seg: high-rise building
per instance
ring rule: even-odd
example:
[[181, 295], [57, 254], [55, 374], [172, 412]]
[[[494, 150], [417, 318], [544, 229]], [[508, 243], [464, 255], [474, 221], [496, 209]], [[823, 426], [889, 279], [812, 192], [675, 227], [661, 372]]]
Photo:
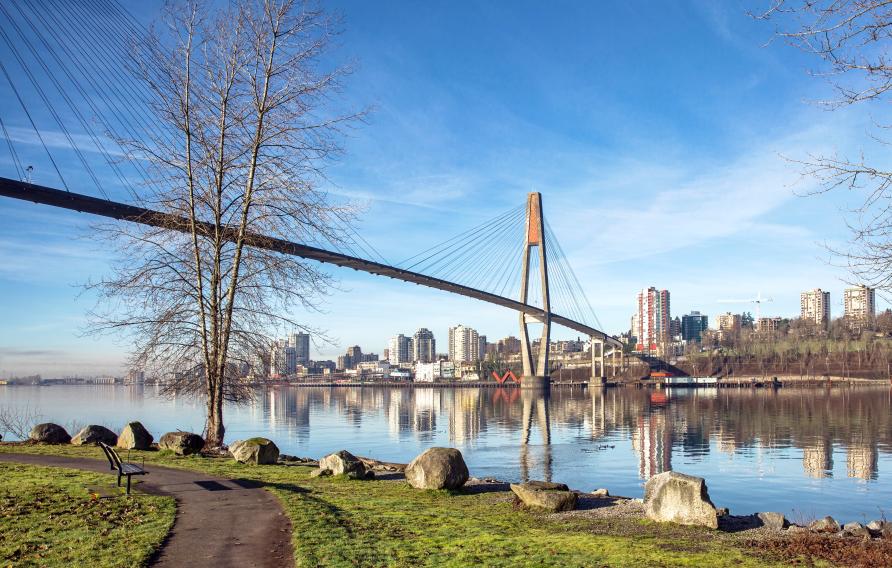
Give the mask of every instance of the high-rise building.
[[413, 351], [412, 360], [416, 363], [430, 363], [436, 361], [436, 344], [434, 336], [432, 332], [425, 328], [419, 328], [413, 336]]
[[708, 316], [702, 314], [698, 311], [693, 311], [689, 314], [683, 315], [681, 319], [681, 336], [684, 341], [700, 341], [702, 337], [702, 333], [708, 329]]
[[874, 327], [876, 314], [875, 307], [875, 290], [863, 285], [859, 285], [854, 287], [848, 288], [844, 291], [844, 315], [846, 323], [851, 329], [856, 330], [870, 329]]
[[483, 360], [486, 358], [487, 346], [487, 339], [486, 335], [478, 335], [478, 360]]
[[670, 317], [670, 295], [668, 290], [657, 290], [654, 286], [639, 292], [637, 299], [637, 314], [636, 323], [637, 329], [632, 330], [637, 339], [636, 351], [657, 351], [663, 343], [671, 340]]
[[476, 330], [462, 325], [454, 326], [448, 329], [448, 352], [449, 360], [456, 362], [474, 362], [479, 360], [479, 336]]
[[830, 318], [830, 296], [829, 292], [824, 292], [819, 288], [818, 288], [801, 293], [801, 319], [813, 322], [820, 328], [825, 330], [829, 328]]
[[289, 336], [288, 341], [289, 345], [295, 349], [295, 356], [296, 364], [307, 364], [310, 360], [310, 338], [309, 334], [301, 332], [293, 333]]
[[390, 339], [388, 352], [390, 364], [394, 366], [411, 362], [413, 355], [413, 338], [400, 334]]

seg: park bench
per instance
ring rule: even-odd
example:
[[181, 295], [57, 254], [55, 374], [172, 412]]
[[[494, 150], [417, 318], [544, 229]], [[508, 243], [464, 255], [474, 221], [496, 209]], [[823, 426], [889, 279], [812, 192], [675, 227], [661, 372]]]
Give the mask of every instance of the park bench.
[[144, 459], [142, 465], [138, 465], [133, 463], [122, 461], [116, 450], [103, 442], [99, 442], [99, 445], [103, 450], [109, 462], [111, 470], [117, 470], [118, 474], [117, 480], [117, 484], [120, 488], [122, 475], [127, 477], [127, 484], [126, 491], [129, 496], [131, 485], [131, 477], [134, 475], [145, 475], [149, 473], [144, 469]]

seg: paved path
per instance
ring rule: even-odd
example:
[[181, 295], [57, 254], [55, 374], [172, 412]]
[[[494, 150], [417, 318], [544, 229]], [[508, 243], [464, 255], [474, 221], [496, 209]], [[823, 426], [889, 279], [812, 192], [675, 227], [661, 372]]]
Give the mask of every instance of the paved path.
[[[249, 482], [219, 478], [192, 471], [166, 468], [146, 464], [149, 475], [139, 478], [138, 491], [175, 497], [177, 504], [176, 518], [171, 531], [151, 564], [152, 566], [201, 568], [250, 567], [287, 568], [293, 566], [290, 522], [277, 499], [267, 491]], [[109, 473], [108, 462], [91, 459], [41, 455], [1, 453], [0, 461], [70, 468]]]

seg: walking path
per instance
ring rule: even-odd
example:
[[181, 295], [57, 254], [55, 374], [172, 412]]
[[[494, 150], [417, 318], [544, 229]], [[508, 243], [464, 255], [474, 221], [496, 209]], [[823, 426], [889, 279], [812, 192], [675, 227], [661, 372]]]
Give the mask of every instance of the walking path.
[[[152, 562], [151, 566], [168, 567], [212, 568], [243, 567], [287, 568], [293, 566], [290, 522], [276, 498], [258, 486], [244, 481], [223, 479], [196, 472], [147, 465], [149, 475], [142, 477], [137, 489], [153, 494], [171, 496], [176, 499], [177, 509], [174, 525]], [[108, 463], [99, 460], [56, 456], [0, 453], [0, 461], [80, 469], [110, 474]]]

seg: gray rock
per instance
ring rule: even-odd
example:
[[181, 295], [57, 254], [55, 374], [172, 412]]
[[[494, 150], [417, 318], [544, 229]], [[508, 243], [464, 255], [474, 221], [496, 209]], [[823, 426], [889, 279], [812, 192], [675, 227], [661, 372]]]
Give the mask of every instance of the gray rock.
[[116, 445], [120, 448], [126, 449], [149, 450], [154, 439], [152, 435], [148, 432], [140, 422], [134, 421], [126, 425], [118, 437]]
[[345, 450], [328, 455], [319, 460], [319, 468], [330, 470], [333, 476], [344, 475], [352, 479], [365, 479], [367, 475], [367, 471], [364, 463], [351, 453]]
[[776, 530], [781, 530], [788, 526], [788, 521], [782, 513], [774, 512], [761, 512], [757, 514], [758, 519], [762, 522], [762, 525], [768, 528]]
[[111, 430], [101, 425], [88, 425], [82, 429], [72, 438], [71, 443], [75, 445], [96, 444], [100, 442], [110, 446], [116, 445], [119, 436]]
[[332, 475], [332, 471], [328, 469], [319, 468], [315, 468], [310, 472], [309, 476], [312, 478], [330, 476]]
[[178, 455], [186, 455], [197, 454], [203, 449], [205, 442], [201, 436], [189, 432], [178, 431], [174, 432], [168, 432], [161, 437], [158, 444], [160, 449], [164, 449], [172, 451]]
[[832, 533], [840, 532], [840, 526], [838, 522], [830, 516], [827, 516], [822, 519], [814, 521], [808, 525], [808, 529], [813, 532]]
[[575, 509], [578, 497], [576, 493], [568, 490], [567, 486], [563, 484], [540, 481], [530, 481], [525, 483], [509, 485], [511, 489], [526, 506], [553, 512], [567, 511]]
[[67, 444], [71, 441], [71, 437], [63, 427], [54, 423], [42, 423], [34, 426], [29, 433], [29, 438], [34, 441], [47, 444]]
[[645, 510], [649, 519], [664, 522], [674, 522], [680, 524], [705, 526], [714, 529], [718, 529], [718, 517], [716, 509], [709, 497], [705, 479], [670, 471], [652, 477], [645, 485]]
[[457, 489], [464, 485], [469, 477], [469, 472], [462, 455], [459, 450], [452, 448], [445, 448], [435, 447], [427, 450], [412, 460], [405, 469], [405, 476], [408, 483], [413, 487], [420, 489]]
[[608, 489], [604, 488], [600, 488], [591, 492], [591, 495], [597, 497], [609, 497], [609, 493]]
[[881, 533], [883, 529], [886, 525], [886, 521], [878, 520], [874, 520], [868, 523], [867, 527], [871, 532]]
[[810, 533], [810, 530], [808, 528], [797, 525], [790, 525], [786, 530], [787, 533], [796, 534]]
[[279, 450], [275, 443], [266, 438], [256, 437], [246, 440], [233, 442], [229, 447], [229, 450], [235, 460], [242, 463], [260, 465], [276, 464], [279, 456]]
[[716, 508], [716, 513], [718, 517], [726, 517], [730, 515], [730, 510], [726, 507], [722, 507], [720, 508]]
[[846, 523], [843, 527], [843, 533], [849, 536], [861, 537], [865, 537], [869, 538], [871, 534], [869, 529], [860, 523], [856, 522]]

